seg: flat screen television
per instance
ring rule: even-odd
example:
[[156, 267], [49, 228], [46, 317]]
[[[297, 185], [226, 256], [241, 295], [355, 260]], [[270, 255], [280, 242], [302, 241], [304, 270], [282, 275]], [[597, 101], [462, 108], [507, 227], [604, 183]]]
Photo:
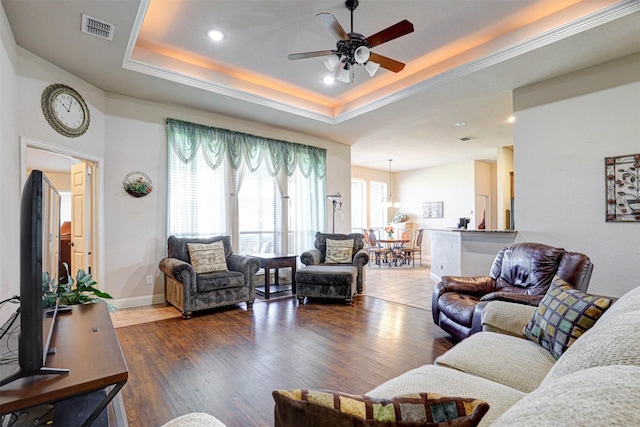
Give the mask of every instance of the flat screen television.
[[45, 335], [43, 328], [43, 304], [42, 300], [44, 286], [57, 283], [59, 274], [60, 234], [60, 209], [61, 199], [58, 192], [41, 170], [32, 170], [23, 188], [20, 216], [20, 332], [18, 340], [18, 353], [19, 371], [0, 380], [0, 387], [19, 378], [33, 375], [62, 373], [69, 372], [65, 369], [46, 368], [45, 364], [52, 332], [55, 325], [55, 317], [57, 310], [52, 311], [53, 319]]

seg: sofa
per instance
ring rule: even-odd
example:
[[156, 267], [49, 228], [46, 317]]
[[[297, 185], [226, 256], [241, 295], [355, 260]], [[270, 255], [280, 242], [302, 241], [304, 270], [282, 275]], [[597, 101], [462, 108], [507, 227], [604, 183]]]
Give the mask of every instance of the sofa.
[[556, 274], [575, 288], [586, 292], [594, 265], [586, 255], [539, 243], [527, 242], [514, 244], [501, 250], [496, 256], [488, 276], [465, 277], [451, 276], [443, 276], [438, 284], [434, 287], [432, 299], [432, 314], [434, 322], [458, 341], [481, 330], [480, 320], [484, 309], [489, 301], [500, 300], [537, 306]]
[[[482, 315], [483, 330], [465, 339], [435, 360], [434, 364], [418, 367], [385, 382], [367, 393], [368, 397], [389, 399], [396, 396], [427, 391], [444, 395], [481, 399], [489, 404], [489, 410], [480, 421], [480, 425], [511, 426], [525, 426], [640, 425], [640, 287], [636, 287], [614, 302], [596, 319], [594, 324], [575, 339], [558, 358], [537, 342], [525, 338], [522, 331], [546, 308], [551, 288], [538, 307], [502, 301], [489, 302]], [[561, 294], [580, 295], [578, 290], [572, 289]]]
[[[168, 237], [168, 255], [160, 261], [159, 268], [165, 277], [165, 300], [182, 312], [183, 319], [191, 318], [193, 312], [246, 302], [248, 309], [252, 306], [255, 299], [255, 275], [260, 267], [260, 261], [256, 258], [233, 253], [230, 236], [217, 236], [204, 239]], [[204, 262], [201, 271], [192, 257], [195, 244]]]

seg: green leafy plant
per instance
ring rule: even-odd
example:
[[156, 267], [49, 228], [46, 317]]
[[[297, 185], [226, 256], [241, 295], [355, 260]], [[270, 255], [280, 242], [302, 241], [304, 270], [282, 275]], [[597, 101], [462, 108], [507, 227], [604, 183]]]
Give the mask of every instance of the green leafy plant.
[[150, 180], [148, 180], [142, 177], [136, 178], [131, 178], [125, 181], [124, 186], [126, 192], [131, 195], [137, 197], [141, 197], [148, 194], [152, 191], [153, 187]]
[[62, 276], [57, 285], [53, 283], [55, 280], [51, 278], [48, 272], [43, 273], [43, 307], [46, 308], [54, 307], [57, 299], [60, 305], [70, 305], [94, 303], [103, 300], [113, 298], [109, 294], [94, 287], [98, 283], [93, 279], [91, 274], [85, 273], [83, 269], [78, 270], [75, 281], [68, 273], [68, 265], [63, 262], [66, 272], [66, 281]]

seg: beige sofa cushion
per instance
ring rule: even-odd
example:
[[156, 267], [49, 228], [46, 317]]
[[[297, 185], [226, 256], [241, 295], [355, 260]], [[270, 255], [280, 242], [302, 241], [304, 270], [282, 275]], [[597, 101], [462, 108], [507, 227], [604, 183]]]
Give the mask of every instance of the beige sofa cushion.
[[481, 320], [483, 331], [493, 332], [520, 337], [524, 337], [523, 330], [538, 307], [533, 306], [502, 301], [489, 301], [482, 312]]
[[490, 409], [482, 419], [480, 426], [489, 426], [498, 417], [519, 400], [524, 397], [525, 393], [497, 383], [452, 369], [431, 365], [424, 366], [411, 370], [380, 385], [366, 394], [371, 397], [390, 398], [410, 393], [430, 392], [448, 396], [468, 397], [483, 400], [489, 404]]
[[542, 385], [545, 386], [563, 376], [592, 367], [610, 365], [633, 365], [640, 366], [640, 341], [637, 337], [640, 326], [640, 310], [619, 314], [602, 324], [598, 321], [595, 326], [582, 335], [558, 360], [549, 372]]
[[466, 373], [488, 379], [524, 392], [528, 393], [536, 389], [541, 383], [555, 362], [554, 357], [546, 350], [532, 341], [492, 332], [480, 332], [470, 336], [436, 359], [434, 363], [438, 365], [459, 370]]
[[494, 426], [518, 427], [565, 426], [640, 426], [640, 411], [637, 406], [640, 401], [640, 366], [603, 366], [584, 370], [567, 375], [550, 384], [546, 384], [522, 399], [495, 421]]
[[206, 413], [191, 413], [176, 418], [166, 423], [161, 427], [225, 427], [225, 424], [220, 421], [216, 418]]
[[606, 311], [599, 320], [598, 324], [606, 323], [605, 320], [608, 321], [618, 315], [628, 312], [636, 311], [640, 310], [640, 285], [625, 294]]

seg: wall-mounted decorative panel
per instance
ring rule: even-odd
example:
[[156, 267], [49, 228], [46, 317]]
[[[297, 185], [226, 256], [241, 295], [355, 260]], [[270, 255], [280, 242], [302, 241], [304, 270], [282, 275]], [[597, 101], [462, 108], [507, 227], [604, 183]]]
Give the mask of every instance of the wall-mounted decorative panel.
[[624, 156], [610, 157], [605, 157], [606, 193], [606, 221], [627, 222], [640, 222], [640, 154], [633, 154]]

